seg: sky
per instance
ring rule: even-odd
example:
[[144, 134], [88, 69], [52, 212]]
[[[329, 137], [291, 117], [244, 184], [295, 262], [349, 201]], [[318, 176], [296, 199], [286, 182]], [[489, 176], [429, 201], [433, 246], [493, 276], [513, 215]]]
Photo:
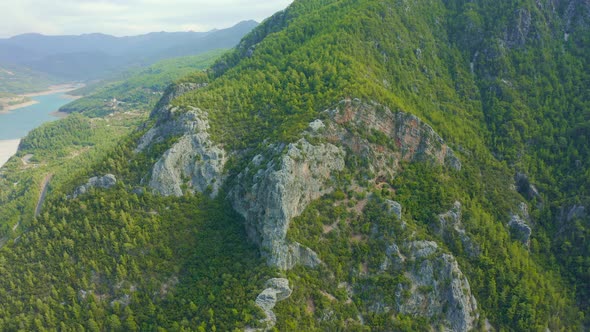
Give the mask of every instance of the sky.
[[274, 13], [287, 7], [293, 0], [15, 0], [0, 0], [0, 11], [2, 18], [0, 22], [0, 38], [5, 38], [24, 33], [41, 33], [47, 35], [76, 35], [86, 33], [103, 33], [118, 36], [136, 35], [150, 32], [169, 31], [205, 31], [229, 27], [243, 20], [253, 19], [260, 22]]

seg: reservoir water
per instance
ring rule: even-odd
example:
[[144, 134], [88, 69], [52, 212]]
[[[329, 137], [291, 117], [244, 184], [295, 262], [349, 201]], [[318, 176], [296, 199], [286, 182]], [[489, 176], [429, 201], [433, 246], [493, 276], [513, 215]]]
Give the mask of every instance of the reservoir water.
[[59, 118], [50, 114], [56, 111], [62, 106], [72, 101], [64, 92], [32, 97], [31, 98], [39, 103], [21, 108], [5, 113], [0, 114], [0, 140], [8, 140], [19, 139], [25, 136], [31, 130], [39, 126], [43, 123], [59, 119]]
[[38, 127], [44, 123], [60, 119], [52, 114], [62, 106], [73, 100], [63, 92], [59, 92], [51, 94], [32, 97], [31, 98], [39, 103], [14, 110], [7, 113], [0, 113], [0, 167], [2, 167], [8, 159], [16, 153], [21, 139], [31, 130]]

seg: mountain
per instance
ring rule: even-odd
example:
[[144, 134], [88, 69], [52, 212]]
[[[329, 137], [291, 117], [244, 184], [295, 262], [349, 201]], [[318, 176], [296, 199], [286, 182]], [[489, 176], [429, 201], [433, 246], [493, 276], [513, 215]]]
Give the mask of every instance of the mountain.
[[[206, 72], [192, 75], [171, 85], [150, 114], [150, 119], [131, 132], [115, 133], [105, 125], [98, 137], [109, 137], [91, 156], [57, 165], [46, 196], [33, 194], [7, 210], [2, 230], [6, 244], [0, 251], [0, 326], [5, 330], [45, 328], [105, 330], [135, 330], [424, 331], [436, 330], [581, 331], [588, 328], [589, 204], [589, 71], [590, 3], [580, 0], [456, 1], [299, 0], [259, 25]], [[82, 140], [101, 122], [121, 123], [124, 114], [115, 112], [103, 119], [74, 115], [41, 130], [36, 146], [23, 144], [19, 157], [50, 146], [53, 140], [63, 136], [67, 145]], [[32, 189], [40, 184], [16, 174], [19, 162], [13, 159], [4, 175], [0, 199], [9, 202], [16, 193], [8, 189], [20, 180]], [[41, 206], [36, 218], [20, 218], [21, 207]]]
[[98, 79], [134, 66], [145, 66], [166, 58], [193, 55], [216, 49], [233, 47], [247, 33], [258, 24], [254, 21], [243, 21], [230, 28], [205, 32], [176, 32], [172, 33], [162, 32], [126, 37], [117, 37], [101, 34], [88, 34], [76, 36], [46, 36], [39, 34], [27, 34], [15, 36], [7, 39], [0, 39], [0, 63], [19, 65], [37, 71], [63, 79], [72, 80], [87, 80]]
[[83, 113], [89, 116], [104, 116], [110, 113], [149, 109], [153, 108], [164, 93], [167, 87], [176, 80], [192, 73], [199, 69], [207, 68], [212, 64], [223, 54], [228, 50], [217, 49], [192, 56], [176, 57], [160, 61], [148, 67], [130, 70], [109, 80], [103, 80], [72, 92], [69, 94], [84, 96], [60, 108], [60, 112], [71, 113]]
[[45, 89], [49, 86], [65, 82], [48, 74], [35, 71], [25, 67], [9, 64], [0, 64], [0, 92], [17, 94], [34, 91], [40, 91]]

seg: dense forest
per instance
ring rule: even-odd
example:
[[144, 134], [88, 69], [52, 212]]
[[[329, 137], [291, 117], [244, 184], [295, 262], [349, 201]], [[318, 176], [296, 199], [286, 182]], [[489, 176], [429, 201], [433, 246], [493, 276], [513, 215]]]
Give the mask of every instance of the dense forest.
[[[62, 120], [46, 124], [30, 132], [21, 142], [18, 154], [7, 163], [0, 174], [0, 213], [2, 217], [0, 227], [0, 236], [5, 237], [16, 231], [13, 235], [20, 234], [20, 229], [14, 225], [25, 226], [33, 217], [38, 198], [38, 190], [47, 175], [53, 176], [52, 186], [64, 182], [69, 182], [78, 175], [82, 175], [93, 161], [101, 159], [124, 137], [145, 121], [148, 115], [169, 84], [199, 70], [206, 69], [223, 51], [213, 51], [202, 55], [165, 60], [144, 69], [126, 73], [114, 79], [88, 86], [75, 93], [82, 95], [87, 95], [63, 107], [74, 114]], [[116, 107], [107, 105], [109, 100], [120, 98], [124, 102]], [[126, 90], [139, 97], [132, 100], [127, 98]]]
[[[19, 159], [30, 153], [42, 169], [22, 170], [16, 157], [5, 166], [0, 177], [2, 225], [0, 330], [225, 331], [251, 329], [287, 331], [422, 331], [452, 329], [449, 317], [466, 308], [451, 307], [438, 292], [458, 283], [478, 302], [472, 329], [508, 331], [581, 331], [589, 327], [590, 233], [590, 146], [590, 77], [588, 49], [590, 42], [590, 6], [585, 1], [443, 1], [299, 0], [262, 23], [208, 69], [179, 79], [179, 71], [161, 72], [154, 66], [122, 82], [97, 88], [95, 96], [68, 106], [81, 113], [33, 131], [22, 143]], [[282, 270], [265, 261], [271, 254], [255, 240], [259, 236], [234, 201], [236, 187], [262, 186], [298, 163], [315, 157], [313, 148], [331, 145], [343, 150], [342, 167], [333, 169], [310, 203], [288, 220], [285, 241], [302, 245], [317, 255], [322, 264], [301, 264]], [[170, 167], [182, 177], [182, 195], [166, 197], [154, 192], [155, 169], [177, 150], [185, 137], [193, 138], [195, 165], [215, 158], [198, 155], [212, 145], [228, 152], [219, 194], [195, 190], [179, 159]], [[375, 108], [379, 120], [391, 114], [411, 114], [424, 123], [412, 136], [427, 135], [417, 149], [453, 151], [461, 167], [410, 157], [403, 142], [385, 134], [383, 122], [372, 128], [354, 125], [346, 116], [351, 108], [362, 113]], [[269, 277], [287, 278], [294, 292], [274, 307], [276, 325], [265, 325], [265, 312], [257, 301]], [[133, 103], [137, 92], [156, 87], [165, 98], [136, 98], [145, 109], [136, 113], [100, 105], [107, 95]], [[74, 199], [71, 194], [91, 177], [113, 174], [118, 183], [109, 189], [94, 188]], [[33, 215], [39, 192], [31, 189], [48, 173], [56, 173], [40, 215]], [[166, 104], [175, 88], [192, 83], [194, 88]], [[160, 136], [144, 149], [137, 147], [158, 126]], [[416, 272], [427, 269], [437, 280], [422, 283]], [[175, 123], [202, 113], [207, 115], [188, 126]], [[418, 244], [437, 249], [420, 257], [415, 248]], [[409, 309], [414, 298], [426, 299], [415, 312]], [[188, 69], [183, 63], [169, 62], [162, 68]], [[337, 127], [354, 143], [337, 139]], [[448, 263], [452, 267], [449, 279], [441, 277]], [[317, 119], [325, 128], [308, 129]], [[164, 84], [176, 83], [163, 93]], [[148, 107], [155, 109], [146, 121]]]

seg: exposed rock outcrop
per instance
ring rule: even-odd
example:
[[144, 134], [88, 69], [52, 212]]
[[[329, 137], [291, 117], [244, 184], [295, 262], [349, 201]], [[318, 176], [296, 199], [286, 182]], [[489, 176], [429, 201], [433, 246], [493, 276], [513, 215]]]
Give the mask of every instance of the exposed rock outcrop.
[[587, 213], [586, 209], [584, 206], [580, 205], [575, 205], [568, 209], [568, 210], [565, 218], [568, 223], [574, 219], [582, 218], [586, 217]]
[[333, 173], [344, 168], [344, 150], [332, 144], [321, 144], [313, 145], [303, 138], [296, 143], [287, 146], [273, 145], [268, 150], [274, 153], [274, 158], [269, 160], [260, 155], [255, 157], [249, 167], [238, 176], [238, 182], [229, 195], [235, 209], [245, 217], [250, 238], [260, 245], [269, 264], [284, 269], [289, 269], [299, 263], [313, 267], [320, 262], [316, 254], [296, 243], [287, 242], [286, 235], [291, 219], [301, 214], [310, 202], [332, 191], [331, 187], [325, 185]]
[[586, 0], [560, 0], [567, 3], [567, 5], [563, 15], [564, 24], [564, 28], [565, 40], [566, 42], [570, 34], [574, 34], [577, 32], [583, 31], [590, 27], [590, 2]]
[[400, 203], [395, 201], [389, 200], [385, 200], [385, 204], [388, 210], [388, 212], [396, 216], [400, 221], [402, 217], [402, 207]]
[[525, 203], [521, 203], [519, 207], [519, 213], [511, 215], [511, 218], [508, 225], [509, 225], [513, 237], [517, 239], [521, 242], [528, 247], [530, 243], [530, 237], [532, 233], [532, 229], [527, 222], [530, 219], [528, 213], [528, 209]]
[[473, 257], [478, 256], [480, 252], [480, 248], [466, 233], [462, 223], [462, 205], [460, 202], [456, 201], [450, 211], [438, 215], [438, 219], [439, 223], [437, 228], [437, 232], [444, 241], [451, 241], [456, 236], [460, 239], [461, 243], [467, 254]]
[[224, 180], [224, 167], [228, 157], [222, 147], [213, 143], [208, 133], [209, 125], [207, 114], [196, 108], [191, 108], [168, 121], [159, 123], [151, 129], [141, 138], [136, 152], [141, 152], [153, 143], [181, 135], [179, 139], [167, 150], [153, 167], [149, 186], [156, 192], [166, 196], [181, 196], [185, 190], [206, 193], [213, 197], [217, 195], [218, 191]]
[[505, 32], [504, 40], [509, 48], [520, 47], [524, 46], [528, 38], [531, 31], [532, 25], [532, 18], [531, 13], [528, 9], [520, 8], [514, 14], [513, 23]]
[[378, 104], [368, 104], [356, 99], [341, 101], [335, 108], [326, 111], [329, 117], [323, 136], [329, 141], [333, 143], [337, 142], [351, 149], [353, 153], [368, 157], [374, 169], [396, 171], [400, 161], [414, 161], [431, 162], [447, 166], [455, 170], [461, 170], [461, 163], [452, 150], [445, 144], [443, 139], [427, 124], [414, 115], [402, 112], [393, 112], [386, 107]]
[[[425, 124], [413, 115], [401, 112], [395, 113], [379, 104], [366, 104], [357, 99], [341, 101], [334, 109], [323, 112], [327, 119], [310, 122], [308, 129], [297, 142], [286, 145], [278, 144], [270, 145], [264, 155], [256, 155], [245, 170], [239, 174], [237, 183], [230, 192], [229, 197], [235, 209], [245, 218], [250, 238], [260, 246], [270, 265], [288, 270], [297, 264], [314, 266], [321, 262], [314, 252], [296, 243], [290, 243], [287, 239], [287, 232], [291, 219], [301, 214], [310, 202], [332, 191], [330, 183], [333, 173], [344, 170], [346, 150], [369, 161], [369, 170], [375, 174], [394, 175], [401, 161], [422, 161], [445, 165], [455, 170], [461, 170], [461, 163], [451, 150], [429, 125]], [[401, 207], [392, 206], [396, 215], [401, 218]]]
[[[289, 269], [298, 263], [313, 267], [321, 262], [319, 257], [309, 249], [287, 240], [287, 232], [291, 219], [301, 214], [310, 202], [332, 191], [332, 174], [344, 170], [346, 150], [369, 161], [370, 171], [376, 174], [394, 175], [401, 161], [422, 161], [446, 165], [452, 169], [461, 170], [461, 163], [453, 152], [435, 132], [432, 128], [413, 115], [401, 112], [394, 113], [379, 104], [366, 104], [357, 99], [342, 101], [333, 109], [324, 112], [328, 119], [313, 121], [297, 142], [289, 144], [271, 144], [263, 154], [255, 156], [230, 187], [228, 196], [233, 206], [245, 219], [249, 237], [259, 245], [269, 264], [284, 269]], [[225, 179], [224, 168], [227, 158], [225, 150], [210, 139], [207, 113], [196, 108], [181, 109], [164, 106], [157, 112], [157, 123], [139, 140], [136, 152], [140, 153], [157, 143], [177, 138], [176, 142], [167, 150], [153, 167], [149, 184], [154, 191], [163, 195], [182, 195], [186, 190], [209, 193], [212, 197], [216, 196]], [[401, 217], [401, 209], [393, 207], [396, 215]]]
[[101, 177], [93, 177], [89, 179], [87, 183], [75, 189], [73, 193], [70, 198], [76, 198], [81, 195], [85, 194], [87, 192], [92, 188], [98, 188], [107, 189], [111, 188], [116, 185], [117, 181], [116, 177], [111, 174], [107, 174]]
[[274, 278], [266, 281], [266, 288], [256, 297], [255, 304], [262, 309], [266, 316], [267, 317], [261, 321], [266, 326], [261, 329], [246, 329], [249, 331], [266, 331], [272, 328], [276, 323], [276, 317], [272, 309], [274, 308], [277, 302], [287, 299], [291, 295], [292, 291], [289, 285], [289, 280], [282, 278]]
[[[439, 318], [446, 331], [468, 331], [472, 330], [478, 317], [477, 310], [477, 303], [471, 292], [469, 282], [460, 269], [456, 260], [452, 255], [444, 253], [440, 250], [435, 242], [427, 241], [414, 241], [406, 244], [403, 250], [408, 252], [405, 276], [410, 280], [410, 285], [405, 287], [400, 284], [396, 293], [397, 305], [397, 311], [404, 314], [422, 316], [430, 318]], [[409, 298], [403, 298], [404, 290], [409, 290]]]

